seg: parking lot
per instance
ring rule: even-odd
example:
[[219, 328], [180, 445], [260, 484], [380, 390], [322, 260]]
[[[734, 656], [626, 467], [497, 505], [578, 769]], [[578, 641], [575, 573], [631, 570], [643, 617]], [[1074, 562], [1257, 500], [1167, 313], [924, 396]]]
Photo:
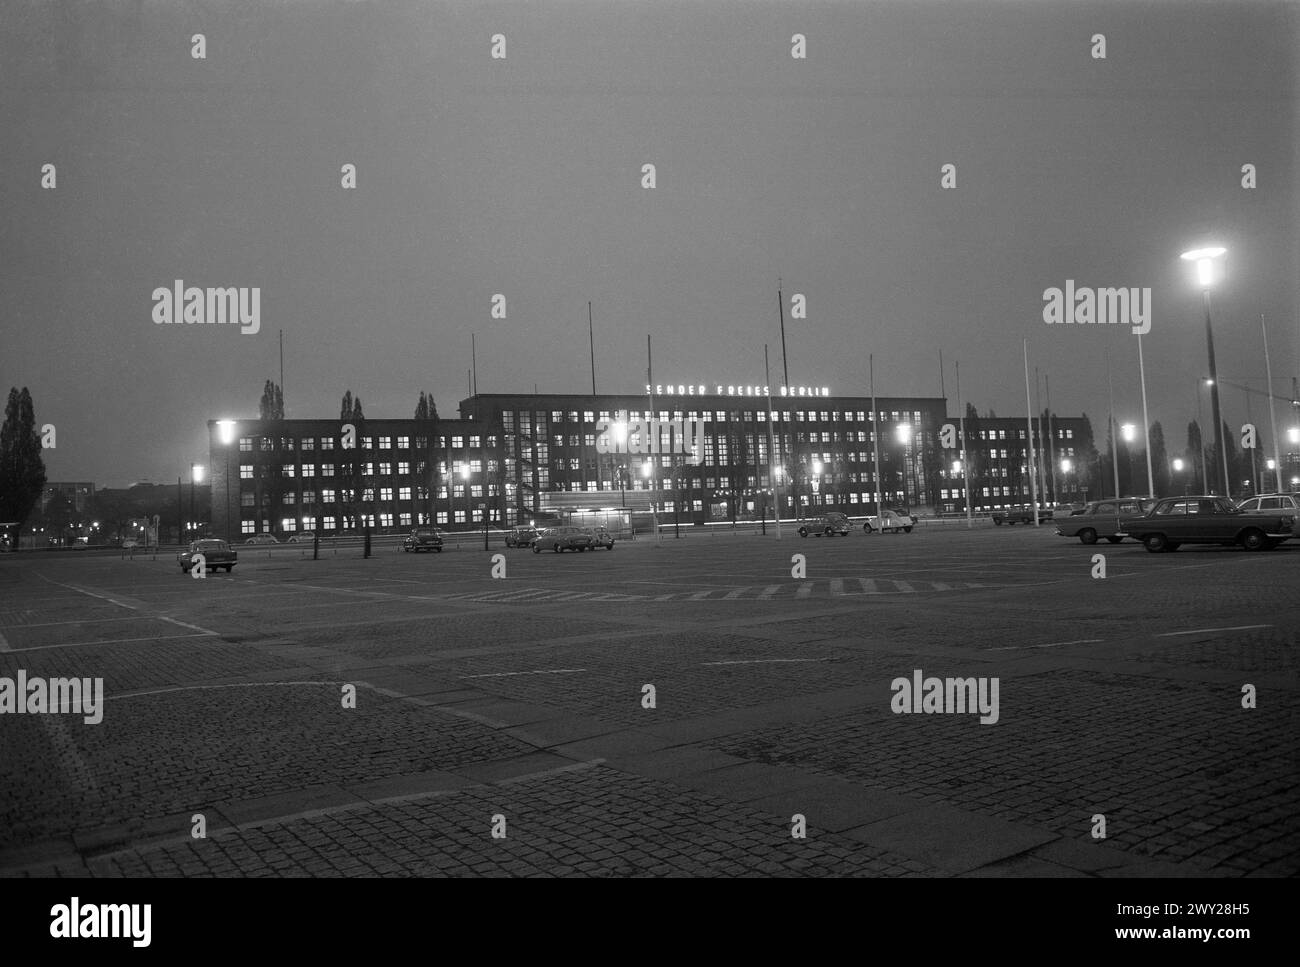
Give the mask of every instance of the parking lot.
[[[1300, 871], [1296, 630], [1300, 625], [1300, 544], [1265, 552], [1193, 547], [1155, 556], [1134, 543], [1085, 547], [1043, 528], [952, 524], [899, 534], [812, 538], [697, 533], [565, 555], [474, 544], [416, 556], [381, 542], [368, 560], [358, 547], [239, 547], [233, 575], [184, 576], [170, 553], [31, 553], [0, 556], [0, 675], [103, 677], [106, 711], [97, 726], [71, 715], [0, 715], [0, 872], [195, 875], [1101, 875], [1293, 875]], [[997, 721], [984, 725], [977, 714], [896, 714], [891, 682], [923, 675], [999, 680]], [[1257, 708], [1242, 708], [1246, 684], [1257, 692]]]

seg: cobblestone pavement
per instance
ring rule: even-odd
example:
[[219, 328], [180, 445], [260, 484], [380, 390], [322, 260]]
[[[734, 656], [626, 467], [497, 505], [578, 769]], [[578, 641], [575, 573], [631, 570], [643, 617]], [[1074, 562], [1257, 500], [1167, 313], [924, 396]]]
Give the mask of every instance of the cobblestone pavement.
[[[370, 560], [346, 548], [315, 561], [300, 547], [242, 552], [236, 572], [193, 581], [165, 555], [15, 554], [0, 560], [0, 678], [103, 678], [103, 722], [91, 725], [79, 714], [0, 714], [0, 875], [530, 875], [611, 876], [1295, 875], [1300, 869], [1297, 640], [1300, 623], [1300, 547], [1258, 554], [1210, 548], [1153, 556], [1137, 545], [1105, 546], [1107, 578], [1091, 578], [1093, 549], [1038, 530], [951, 527], [823, 541], [741, 535], [621, 544], [614, 553], [539, 555], [505, 549], [508, 578], [493, 580], [490, 553], [405, 556], [383, 545]], [[978, 713], [894, 714], [892, 682], [922, 675], [999, 681], [997, 723], [981, 724]]]

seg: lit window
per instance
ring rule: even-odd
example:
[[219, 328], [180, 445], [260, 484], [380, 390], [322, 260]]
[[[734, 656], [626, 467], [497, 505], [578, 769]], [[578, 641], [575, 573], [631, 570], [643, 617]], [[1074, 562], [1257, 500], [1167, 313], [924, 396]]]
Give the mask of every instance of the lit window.
[[252, 438], [248, 437], [243, 437], [239, 439], [239, 451], [244, 452], [248, 452], [253, 449], [252, 442]]
[[252, 465], [244, 465], [240, 464], [239, 473], [241, 479], [252, 479], [253, 475], [253, 469]]
[[315, 473], [315, 468], [314, 464], [303, 464], [302, 469], [301, 476], [305, 478], [314, 477]]

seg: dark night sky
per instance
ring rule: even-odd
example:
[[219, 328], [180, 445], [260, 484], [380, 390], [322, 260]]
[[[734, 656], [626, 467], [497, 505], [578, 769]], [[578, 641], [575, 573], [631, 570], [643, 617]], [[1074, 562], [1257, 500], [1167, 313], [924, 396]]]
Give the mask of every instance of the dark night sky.
[[[1230, 248], [1214, 309], [1221, 375], [1264, 381], [1258, 315], [1267, 315], [1275, 376], [1300, 372], [1300, 200], [1296, 120], [1300, 5], [1250, 2], [560, 3], [68, 3], [7, 0], [0, 9], [1, 387], [30, 386], [39, 422], [58, 426], [58, 450], [45, 452], [50, 480], [169, 481], [206, 457], [206, 419], [255, 416], [263, 381], [277, 374], [277, 329], [285, 330], [287, 416], [334, 416], [345, 388], [361, 396], [368, 416], [411, 416], [420, 389], [432, 389], [445, 416], [465, 394], [471, 331], [476, 333], [481, 392], [588, 390], [586, 300], [594, 302], [599, 389], [637, 392], [644, 383], [646, 333], [654, 336], [656, 380], [761, 383], [764, 341], [780, 366], [776, 284], [808, 296], [809, 320], [787, 320], [791, 381], [865, 394], [868, 353], [875, 353], [878, 394], [939, 395], [939, 355], [961, 362], [964, 396], [1003, 415], [1024, 413], [1021, 340], [1051, 381], [1054, 409], [1105, 420], [1104, 349], [1115, 363], [1117, 416], [1141, 423], [1135, 342], [1128, 327], [1047, 326], [1041, 319], [1043, 289], [1066, 284], [1152, 287], [1155, 316], [1145, 346], [1151, 415], [1181, 449], [1205, 352], [1199, 293], [1178, 252], [1211, 238]], [[197, 286], [261, 286], [262, 330], [153, 324], [151, 291], [179, 279]], [[1224, 389], [1229, 424], [1245, 420], [1245, 395]], [[489, 299], [498, 291], [508, 298], [508, 319], [489, 318]], [[340, 165], [358, 165], [359, 188], [340, 189]], [[489, 37], [507, 35], [508, 59], [489, 59]], [[808, 35], [808, 59], [790, 58], [792, 33]], [[58, 189], [40, 189], [42, 164], [58, 165]], [[957, 164], [957, 189], [940, 190], [942, 164]], [[206, 34], [207, 60], [190, 58], [190, 35]], [[640, 188], [642, 163], [658, 166], [658, 188]], [[1088, 56], [1092, 34], [1106, 34], [1107, 60]], [[1256, 164], [1259, 187], [1242, 190], [1240, 167]]]

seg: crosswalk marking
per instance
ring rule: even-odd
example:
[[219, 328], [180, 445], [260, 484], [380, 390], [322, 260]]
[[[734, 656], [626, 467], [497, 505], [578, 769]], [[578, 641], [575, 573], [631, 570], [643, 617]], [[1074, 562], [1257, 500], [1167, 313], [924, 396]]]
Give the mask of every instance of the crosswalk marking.
[[765, 587], [763, 591], [758, 596], [758, 600], [765, 600], [770, 598], [774, 595], [781, 589], [781, 585], [770, 585]]

